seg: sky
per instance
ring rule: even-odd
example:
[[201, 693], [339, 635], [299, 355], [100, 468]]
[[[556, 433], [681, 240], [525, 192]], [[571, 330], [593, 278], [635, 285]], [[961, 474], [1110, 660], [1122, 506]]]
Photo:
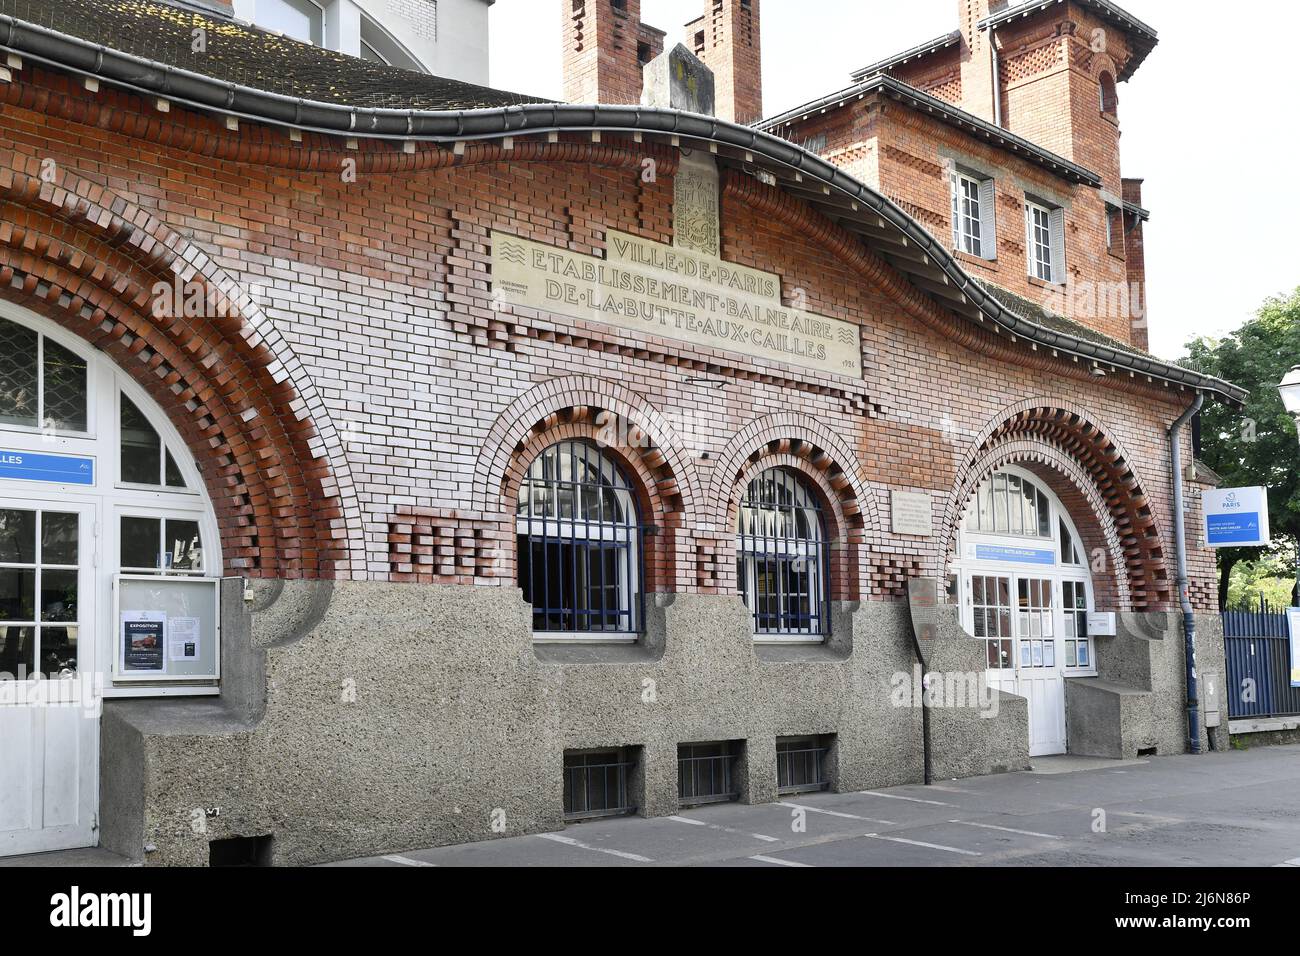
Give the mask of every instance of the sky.
[[[1294, 104], [1300, 81], [1294, 37], [1300, 35], [1300, 4], [1290, 0], [1256, 0], [1239, 16], [1208, 0], [1122, 0], [1123, 9], [1158, 30], [1160, 43], [1131, 81], [1119, 86], [1123, 175], [1145, 178], [1143, 205], [1153, 213], [1145, 234], [1152, 352], [1171, 360], [1183, 355], [1185, 341], [1197, 335], [1223, 336], [1248, 320], [1265, 299], [1300, 287], [1300, 178], [1295, 174], [1300, 150], [1300, 112]], [[850, 71], [957, 28], [957, 0], [763, 0], [764, 109], [770, 116], [850, 84]], [[491, 85], [561, 99], [561, 0], [496, 0], [491, 12]], [[668, 31], [668, 43], [685, 40], [682, 25], [703, 13], [708, 0], [642, 0], [642, 21]]]

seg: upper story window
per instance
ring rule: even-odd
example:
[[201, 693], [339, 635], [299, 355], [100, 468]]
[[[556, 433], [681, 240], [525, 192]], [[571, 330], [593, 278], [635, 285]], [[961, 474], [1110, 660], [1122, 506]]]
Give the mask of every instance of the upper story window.
[[750, 482], [739, 509], [737, 566], [740, 591], [753, 616], [755, 637], [775, 639], [819, 639], [829, 633], [828, 594], [828, 546], [820, 505], [798, 473], [779, 467], [769, 469]]
[[391, 34], [371, 18], [362, 14], [360, 25], [360, 54], [362, 59], [417, 72], [425, 72], [420, 65]]
[[241, 15], [252, 15], [247, 17], [264, 30], [277, 31], [303, 42], [319, 46], [323, 45], [325, 18], [324, 8], [311, 0], [252, 0], [251, 4], [241, 4]]
[[1028, 275], [1043, 281], [1058, 284], [1064, 283], [1066, 275], [1065, 266], [1064, 208], [1051, 206], [1032, 200], [1027, 200], [1025, 206], [1026, 236]]
[[548, 447], [533, 461], [520, 488], [517, 510], [517, 579], [526, 601], [533, 606], [533, 630], [539, 640], [634, 639], [641, 626], [641, 589], [642, 567], [639, 512], [632, 487], [618, 464], [593, 444], [568, 440]]
[[1113, 75], [1108, 72], [1103, 72], [1099, 78], [1100, 94], [1100, 108], [1102, 113], [1113, 116], [1117, 115], [1118, 103], [1118, 97], [1116, 83]]
[[1107, 203], [1106, 208], [1106, 237], [1108, 253], [1121, 257], [1125, 256], [1124, 222], [1124, 212], [1120, 207]]
[[63, 433], [84, 433], [88, 431], [87, 364], [84, 359], [46, 336], [9, 320], [0, 319], [0, 426]]
[[977, 178], [960, 171], [952, 172], [951, 183], [953, 245], [955, 249], [976, 256], [991, 260], [996, 258], [995, 202], [996, 192], [994, 180]]

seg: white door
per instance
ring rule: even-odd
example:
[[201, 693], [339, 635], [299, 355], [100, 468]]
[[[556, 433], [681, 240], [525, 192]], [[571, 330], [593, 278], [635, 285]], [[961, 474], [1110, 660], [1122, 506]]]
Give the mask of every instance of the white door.
[[96, 674], [94, 620], [97, 515], [93, 505], [28, 499], [0, 499], [0, 667], [5, 679], [0, 684], [0, 856], [96, 845], [97, 838], [99, 711], [90, 675]]
[[1029, 750], [1031, 756], [1066, 753], [1066, 739], [1063, 664], [1059, 640], [1057, 584], [1051, 577], [1016, 577], [1016, 693], [1028, 700]]

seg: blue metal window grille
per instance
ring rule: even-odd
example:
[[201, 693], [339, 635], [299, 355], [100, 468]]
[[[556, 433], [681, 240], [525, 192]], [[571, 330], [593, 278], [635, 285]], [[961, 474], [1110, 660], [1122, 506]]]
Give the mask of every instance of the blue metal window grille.
[[828, 634], [828, 549], [821, 507], [800, 477], [788, 468], [770, 468], [750, 483], [739, 510], [737, 572], [742, 595], [753, 616], [755, 635], [819, 637]]
[[619, 466], [592, 443], [563, 441], [545, 449], [533, 462], [520, 489], [517, 513], [517, 579], [525, 600], [533, 606], [533, 632], [558, 637], [584, 638], [637, 635], [641, 626], [643, 566], [639, 514], [632, 488]]
[[629, 771], [636, 765], [624, 749], [623, 750], [569, 752], [564, 755], [564, 813], [566, 819], [572, 821], [630, 814], [637, 809], [629, 795]]
[[732, 742], [682, 744], [678, 745], [679, 781], [679, 803], [684, 807], [736, 800], [740, 795], [737, 770], [738, 746]]

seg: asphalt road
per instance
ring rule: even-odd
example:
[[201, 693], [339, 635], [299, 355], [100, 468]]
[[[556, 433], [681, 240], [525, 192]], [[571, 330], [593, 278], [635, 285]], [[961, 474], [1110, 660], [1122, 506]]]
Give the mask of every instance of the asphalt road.
[[802, 794], [764, 805], [725, 804], [686, 810], [669, 818], [621, 818], [570, 825], [563, 831], [430, 849], [412, 849], [384, 856], [330, 865], [394, 867], [433, 866], [735, 866], [768, 867], [888, 866], [1300, 866], [1300, 745], [1123, 762], [1059, 758], [1036, 761], [1034, 771], [867, 792]]

